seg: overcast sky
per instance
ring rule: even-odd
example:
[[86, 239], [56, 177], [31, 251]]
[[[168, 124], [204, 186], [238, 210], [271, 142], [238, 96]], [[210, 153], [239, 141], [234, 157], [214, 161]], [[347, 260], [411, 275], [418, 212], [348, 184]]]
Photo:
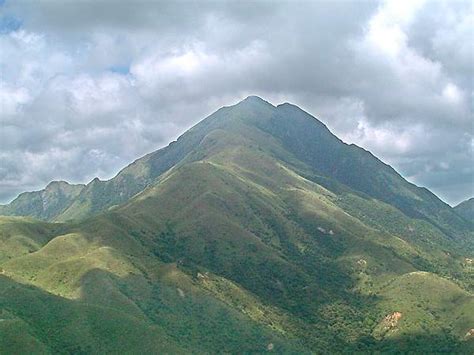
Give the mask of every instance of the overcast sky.
[[107, 180], [133, 160], [168, 143], [194, 124], [221, 106], [232, 104], [249, 95], [258, 95], [275, 104], [288, 101], [298, 105], [317, 117], [344, 141], [362, 146], [393, 166], [409, 180], [430, 189], [447, 202], [453, 204], [474, 195], [473, 59], [474, 17], [471, 1], [259, 1], [118, 1], [0, 0], [0, 201], [7, 202], [22, 191], [43, 188], [49, 181], [61, 179], [71, 182], [87, 182], [96, 176]]

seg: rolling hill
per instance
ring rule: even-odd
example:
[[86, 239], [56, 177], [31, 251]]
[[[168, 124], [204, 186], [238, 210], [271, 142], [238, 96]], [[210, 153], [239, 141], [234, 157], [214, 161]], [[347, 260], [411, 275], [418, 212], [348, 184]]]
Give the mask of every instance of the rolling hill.
[[275, 106], [257, 97], [250, 97], [236, 105], [219, 109], [166, 147], [135, 161], [109, 181], [94, 180], [57, 199], [53, 207], [40, 209], [37, 194], [25, 194], [1, 210], [20, 217], [0, 217], [0, 319], [0, 349], [42, 353], [75, 352], [190, 353], [241, 352], [314, 353], [372, 351], [395, 352], [472, 352], [474, 339], [474, 231], [468, 221], [426, 189], [415, 186], [369, 152], [341, 141], [315, 118], [292, 104]]

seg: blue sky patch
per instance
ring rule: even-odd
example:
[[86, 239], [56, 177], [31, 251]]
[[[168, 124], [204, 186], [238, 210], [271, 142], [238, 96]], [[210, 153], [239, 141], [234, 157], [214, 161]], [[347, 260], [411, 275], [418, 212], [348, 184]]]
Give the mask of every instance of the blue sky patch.
[[[1, 16], [0, 19], [0, 34], [8, 34], [8, 33], [16, 31], [21, 28], [22, 24], [21, 20], [15, 17], [11, 16]], [[0, 6], [3, 4], [0, 0]]]
[[115, 65], [117, 66], [112, 66], [108, 68], [109, 71], [120, 74], [125, 75], [129, 74], [130, 72], [130, 67], [127, 65]]

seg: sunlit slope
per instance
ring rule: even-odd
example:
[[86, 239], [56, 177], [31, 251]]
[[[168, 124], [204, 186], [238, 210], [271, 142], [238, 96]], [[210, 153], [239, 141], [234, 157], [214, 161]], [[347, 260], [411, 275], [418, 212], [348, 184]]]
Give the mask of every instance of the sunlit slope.
[[[397, 238], [390, 236], [383, 240], [369, 228], [331, 203], [332, 193], [282, 168], [281, 178], [289, 184], [279, 197], [274, 195], [269, 185], [260, 185], [236, 174], [235, 170], [223, 169], [214, 163], [193, 163], [167, 175], [158, 185], [115, 212], [68, 228], [63, 235], [58, 235], [38, 251], [10, 260], [3, 265], [4, 275], [25, 283], [32, 283], [38, 287], [76, 302], [105, 307], [111, 312], [120, 311], [135, 319], [149, 322], [149, 327], [162, 326], [166, 335], [198, 350], [203, 339], [207, 339], [205, 349], [216, 348], [233, 339], [234, 347], [242, 347], [244, 342], [255, 349], [269, 345], [283, 347], [288, 341], [279, 344], [277, 333], [284, 339], [300, 337], [308, 348], [319, 351], [336, 348], [360, 347], [359, 341], [375, 334], [374, 339], [378, 339], [377, 327], [387, 314], [401, 309], [396, 302], [383, 307], [387, 303], [378, 301], [385, 289], [383, 285], [417, 269], [402, 256], [413, 252], [407, 247], [398, 256], [384, 246], [399, 243]], [[468, 311], [466, 323], [460, 329], [452, 319], [448, 301], [446, 314], [439, 313], [449, 327], [447, 347], [460, 340], [471, 320]], [[295, 205], [302, 217], [315, 223], [300, 228], [288, 208], [295, 199], [306, 206]], [[393, 296], [400, 304], [411, 304], [403, 287]], [[191, 197], [183, 209], [177, 202], [185, 196]], [[436, 325], [430, 328], [430, 334], [445, 331]], [[191, 191], [180, 191], [179, 186], [186, 181]], [[431, 312], [429, 304], [421, 312], [424, 317]], [[383, 335], [381, 340], [374, 340], [376, 345], [385, 344]], [[368, 283], [359, 282], [358, 277], [372, 280]], [[253, 208], [263, 211], [258, 219]], [[295, 236], [286, 240], [284, 234]]]
[[[159, 182], [116, 211], [142, 227], [136, 236], [156, 251], [156, 255], [170, 261], [178, 261], [185, 267], [197, 273], [209, 270], [241, 285], [274, 306], [282, 309], [303, 324], [311, 324], [316, 348], [328, 333], [322, 328], [336, 321], [343, 311], [353, 314], [355, 320], [343, 326], [346, 335], [340, 341], [341, 350], [348, 339], [357, 343], [357, 339], [372, 331], [372, 327], [383, 312], [374, 314], [371, 308], [379, 303], [380, 287], [402, 275], [420, 270], [429, 270], [450, 277], [457, 276], [465, 289], [472, 288], [472, 272], [462, 264], [464, 255], [450, 243], [439, 229], [422, 220], [411, 219], [395, 208], [334, 183], [335, 193], [301, 176], [280, 161], [270, 157], [263, 151], [255, 152], [248, 138], [229, 137], [226, 132], [217, 131], [205, 138], [202, 143], [201, 160], [179, 166], [166, 173]], [[343, 208], [351, 198], [368, 210], [380, 210], [370, 218], [359, 219]], [[403, 224], [399, 228], [389, 222], [383, 229], [381, 217], [389, 215]], [[460, 338], [468, 329], [456, 329], [448, 335]], [[220, 146], [222, 138], [230, 144], [225, 148]], [[361, 328], [368, 315], [374, 318]], [[443, 328], [435, 327], [435, 331], [444, 332]]]
[[[386, 351], [391, 350], [393, 342], [399, 343], [403, 351], [426, 352], [426, 346], [424, 339], [429, 339], [434, 349], [440, 352], [461, 353], [474, 353], [474, 338], [472, 333], [474, 317], [474, 295], [460, 288], [455, 282], [441, 278], [437, 275], [420, 271], [406, 274], [389, 282], [380, 289], [381, 298], [378, 304], [379, 309], [388, 315], [375, 328], [373, 334], [376, 339], [383, 339], [381, 348]], [[456, 335], [463, 340], [457, 343], [452, 335]]]
[[222, 108], [179, 137], [176, 141], [171, 143], [166, 147], [138, 159], [118, 173], [113, 179], [106, 181], [102, 181], [95, 179], [86, 186], [81, 193], [68, 207], [65, 211], [54, 216], [53, 220], [62, 221], [74, 219], [82, 219], [125, 202], [151, 184], [162, 174], [175, 165], [181, 162], [187, 155], [191, 153], [209, 131], [222, 124], [219, 118], [227, 108]]
[[[78, 226], [72, 226], [64, 234], [56, 236], [40, 250], [14, 258], [2, 264], [2, 278], [13, 285], [8, 294], [1, 298], [2, 309], [15, 317], [15, 322], [4, 323], [3, 344], [13, 344], [21, 338], [26, 342], [22, 347], [37, 342], [43, 343], [48, 351], [55, 352], [67, 343], [67, 338], [78, 332], [79, 340], [72, 342], [78, 351], [119, 351], [121, 347], [137, 353], [163, 353], [163, 348], [198, 352], [217, 351], [237, 352], [242, 349], [249, 352], [264, 351], [269, 344], [283, 351], [299, 353], [304, 349], [279, 327], [273, 326], [273, 311], [236, 285], [224, 280], [219, 283], [239, 291], [241, 296], [232, 295], [232, 305], [213, 285], [214, 276], [206, 274], [206, 285], [201, 285], [201, 280], [180, 270], [172, 263], [164, 263], [136, 239], [131, 225], [124, 220], [111, 217], [99, 218]], [[35, 285], [29, 295], [37, 297], [36, 293], [44, 294], [44, 304], [13, 296], [17, 291], [22, 297], [23, 287], [16, 283]], [[58, 336], [49, 339], [42, 333], [45, 327]], [[97, 343], [101, 338], [109, 344], [105, 348]], [[38, 315], [31, 314], [36, 307], [42, 307]], [[68, 327], [64, 328], [60, 323], [68, 318]], [[82, 312], [94, 314], [94, 319], [89, 319]], [[138, 332], [142, 335], [137, 340], [132, 339]], [[22, 308], [22, 302], [29, 303], [27, 308]], [[47, 296], [44, 291], [60, 297]], [[89, 334], [95, 328], [99, 333]], [[29, 324], [26, 329], [21, 320]], [[48, 312], [46, 319], [42, 312]]]
[[[112, 213], [68, 227], [39, 250], [3, 263], [4, 275], [23, 283], [29, 283], [79, 304], [85, 303], [114, 312], [119, 311], [152, 327], [163, 327], [163, 335], [194, 349], [216, 349], [230, 343], [229, 352], [243, 346], [256, 351], [269, 345], [296, 351], [297, 347], [287, 345], [299, 337], [305, 348], [320, 351], [331, 349], [365, 348], [364, 339], [373, 338], [374, 346], [383, 346], [392, 340], [392, 333], [380, 334], [379, 325], [390, 312], [405, 311], [399, 304], [415, 307], [401, 280], [417, 271], [416, 259], [430, 256], [428, 252], [366, 225], [336, 206], [337, 195], [302, 177], [263, 155], [252, 160], [256, 165], [250, 175], [245, 163], [245, 148], [235, 153], [227, 156], [227, 167], [220, 165], [225, 154], [214, 157], [210, 161], [187, 164], [167, 173], [159, 183]], [[436, 322], [424, 336], [446, 334], [444, 346], [459, 346], [467, 344], [462, 338], [473, 319], [468, 311], [462, 323], [453, 320], [450, 299], [440, 298], [431, 308], [429, 302], [419, 313], [420, 320], [436, 308], [443, 319], [443, 328]], [[271, 172], [282, 184], [271, 183], [263, 172]], [[388, 291], [388, 285], [402, 283], [396, 292]], [[468, 293], [453, 284], [453, 289], [467, 298]], [[383, 301], [389, 293], [393, 302]], [[435, 283], [434, 290], [446, 288]], [[409, 332], [401, 337], [403, 343]]]
[[[101, 310], [94, 323], [105, 335], [110, 324], [100, 317], [129, 317], [115, 333], [127, 341], [126, 324], [139, 324], [135, 327], [175, 352], [259, 352], [272, 351], [283, 353], [409, 350], [467, 352], [473, 340], [469, 332], [474, 326], [472, 303], [474, 272], [472, 261], [473, 239], [468, 223], [432, 194], [405, 181], [391, 168], [359, 148], [343, 144], [317, 120], [291, 105], [273, 106], [258, 98], [252, 97], [237, 105], [221, 109], [193, 128], [168, 147], [138, 160], [108, 182], [93, 181], [58, 219], [73, 220], [62, 224], [49, 224], [20, 219], [6, 219], [0, 228], [8, 255], [0, 260], [3, 280], [23, 290], [26, 285], [33, 285], [32, 292], [44, 294], [53, 308], [64, 304]], [[22, 319], [5, 327], [4, 344], [19, 342], [18, 334], [24, 333], [24, 348], [35, 347], [54, 352], [69, 332], [49, 321], [59, 338], [47, 344], [41, 332], [44, 324], [29, 313], [21, 315], [21, 303], [13, 303], [12, 292], [4, 301], [4, 309]], [[93, 334], [88, 335], [89, 323], [76, 313], [69, 313], [72, 328], [77, 327], [87, 347], [78, 348], [86, 352], [99, 349]], [[140, 349], [147, 352], [153, 341], [147, 338]], [[65, 316], [61, 308], [50, 315]], [[118, 346], [112, 337], [109, 347]]]
[[[347, 145], [337, 138], [317, 119], [293, 105], [285, 104], [276, 107], [257, 97], [250, 97], [236, 105], [220, 109], [188, 131], [167, 147], [138, 160], [119, 173], [117, 177], [107, 182], [94, 181], [85, 188], [72, 205], [55, 219], [64, 220], [86, 216], [124, 202], [147, 186], [154, 184], [157, 178], [169, 169], [184, 162], [199, 161], [206, 153], [203, 149], [203, 143], [214, 144], [208, 139], [217, 132], [224, 132], [230, 137], [246, 138], [250, 141], [249, 148], [255, 153], [262, 153], [296, 167], [304, 166], [305, 172], [309, 177], [316, 175], [327, 179], [328, 187], [336, 182], [365, 195], [394, 206], [406, 216], [430, 223], [451, 239], [469, 243], [472, 248], [472, 228], [465, 220], [457, 215], [454, 210], [426, 189], [417, 187], [403, 179], [394, 169], [380, 161], [370, 153], [354, 145]], [[216, 149], [223, 149], [229, 142], [218, 139]]]
[[30, 218], [18, 217], [6, 217], [0, 216], [0, 262], [5, 262], [10, 259], [36, 251], [42, 247], [50, 240], [61, 230], [62, 226], [58, 224], [51, 224], [38, 221]]
[[[74, 219], [82, 219], [121, 204], [154, 183], [161, 175], [174, 166], [188, 159], [190, 155], [199, 160], [196, 148], [208, 134], [217, 130], [223, 130], [232, 134], [242, 134], [242, 128], [245, 127], [245, 134], [261, 134], [264, 138], [260, 141], [255, 141], [254, 149], [262, 149], [276, 157], [287, 162], [290, 158], [306, 165], [309, 174], [316, 174], [345, 185], [352, 189], [394, 206], [407, 216], [426, 221], [440, 229], [449, 237], [466, 241], [472, 226], [429, 191], [409, 183], [390, 167], [379, 160], [370, 153], [354, 145], [347, 145], [337, 138], [317, 119], [292, 104], [284, 104], [276, 107], [257, 97], [250, 97], [236, 105], [222, 108], [199, 123], [165, 148], [149, 154], [131, 164], [110, 181], [100, 181], [96, 178], [85, 187], [80, 189], [80, 193], [71, 200], [63, 210], [58, 210], [45, 216], [34, 214], [30, 211], [12, 209], [10, 214], [34, 216], [51, 220], [64, 221]], [[269, 151], [268, 143], [269, 136], [275, 143]]]

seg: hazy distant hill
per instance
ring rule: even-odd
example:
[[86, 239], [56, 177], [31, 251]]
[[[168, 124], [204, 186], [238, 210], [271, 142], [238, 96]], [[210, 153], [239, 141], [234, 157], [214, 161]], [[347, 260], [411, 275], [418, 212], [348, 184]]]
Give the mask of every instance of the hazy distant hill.
[[47, 223], [19, 217], [0, 217], [0, 269], [0, 349], [43, 352], [250, 353], [254, 352], [307, 353], [389, 351], [431, 353], [438, 351], [472, 353], [474, 318], [474, 237], [471, 224], [431, 192], [407, 182], [396, 171], [360, 147], [343, 143], [315, 118], [291, 104], [274, 106], [257, 97], [250, 97], [236, 105], [219, 109], [165, 148], [139, 159], [108, 181], [92, 181], [50, 214], [39, 215], [34, 208], [15, 212], [63, 223]]

